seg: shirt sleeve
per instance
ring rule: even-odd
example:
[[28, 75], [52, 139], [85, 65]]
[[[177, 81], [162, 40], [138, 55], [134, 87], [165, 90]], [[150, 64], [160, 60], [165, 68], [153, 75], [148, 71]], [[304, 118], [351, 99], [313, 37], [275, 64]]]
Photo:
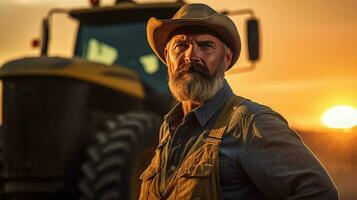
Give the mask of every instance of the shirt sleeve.
[[338, 199], [338, 193], [336, 188], [327, 172], [322, 165], [309, 149], [305, 145], [295, 131], [291, 130], [286, 121], [277, 113], [262, 113], [255, 116], [251, 121], [247, 129], [247, 133], [241, 154], [239, 156], [238, 161], [246, 173], [262, 193], [270, 199], [284, 199], [295, 200], [299, 199], [320, 200], [334, 200]]

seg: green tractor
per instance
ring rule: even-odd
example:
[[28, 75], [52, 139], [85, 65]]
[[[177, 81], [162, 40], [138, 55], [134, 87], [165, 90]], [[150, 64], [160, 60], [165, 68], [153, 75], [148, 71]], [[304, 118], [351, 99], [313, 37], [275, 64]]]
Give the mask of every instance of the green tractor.
[[[149, 163], [158, 142], [158, 132], [164, 115], [175, 102], [168, 90], [166, 68], [153, 53], [146, 40], [146, 22], [150, 17], [169, 18], [184, 4], [184, 2], [139, 4], [129, 1], [118, 1], [113, 7], [98, 7], [98, 1], [93, 1], [93, 8], [65, 10], [53, 9], [42, 23], [42, 39], [41, 56], [17, 59], [4, 64], [0, 70], [0, 75], [3, 85], [3, 122], [0, 134], [0, 199], [82, 199], [137, 199], [140, 187], [139, 176]], [[73, 58], [51, 57], [47, 55], [49, 40], [50, 19], [53, 14], [64, 12], [79, 22]], [[258, 27], [257, 20], [251, 18], [248, 22], [249, 57], [253, 61], [258, 60]], [[243, 11], [238, 14], [247, 13]]]

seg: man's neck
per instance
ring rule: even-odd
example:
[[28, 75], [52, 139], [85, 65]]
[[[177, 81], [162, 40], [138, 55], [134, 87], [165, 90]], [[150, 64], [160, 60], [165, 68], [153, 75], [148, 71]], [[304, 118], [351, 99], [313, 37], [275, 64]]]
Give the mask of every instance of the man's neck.
[[184, 114], [184, 116], [190, 112], [194, 109], [200, 106], [203, 103], [191, 101], [182, 101], [181, 104], [182, 102], [182, 107]]

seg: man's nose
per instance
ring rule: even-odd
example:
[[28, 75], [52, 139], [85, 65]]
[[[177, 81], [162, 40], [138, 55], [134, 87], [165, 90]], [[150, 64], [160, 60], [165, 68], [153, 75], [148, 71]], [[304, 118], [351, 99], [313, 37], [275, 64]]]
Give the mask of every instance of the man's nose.
[[195, 45], [190, 45], [190, 47], [186, 49], [185, 56], [185, 62], [188, 63], [200, 63], [199, 50], [197, 46]]

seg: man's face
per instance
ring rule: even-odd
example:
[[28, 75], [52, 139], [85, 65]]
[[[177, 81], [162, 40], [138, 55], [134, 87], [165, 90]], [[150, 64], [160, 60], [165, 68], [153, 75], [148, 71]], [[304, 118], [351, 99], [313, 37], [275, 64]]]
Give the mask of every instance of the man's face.
[[210, 98], [223, 86], [224, 80], [224, 72], [230, 65], [232, 57], [232, 53], [220, 39], [211, 34], [203, 32], [193, 32], [192, 30], [182, 31], [173, 36], [167, 44], [165, 51], [166, 62], [168, 67], [170, 89], [174, 96], [180, 101], [185, 101], [189, 100], [201, 103]]

